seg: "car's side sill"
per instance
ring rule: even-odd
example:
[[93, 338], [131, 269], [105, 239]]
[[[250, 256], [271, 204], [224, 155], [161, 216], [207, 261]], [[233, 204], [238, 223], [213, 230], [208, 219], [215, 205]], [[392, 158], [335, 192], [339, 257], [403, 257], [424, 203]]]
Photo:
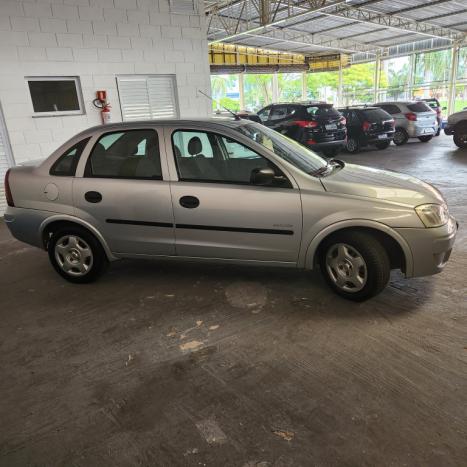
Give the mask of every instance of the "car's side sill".
[[113, 253], [118, 259], [138, 259], [180, 261], [187, 261], [211, 263], [218, 263], [240, 265], [278, 267], [286, 267], [293, 268], [298, 266], [296, 262], [258, 260], [235, 259], [227, 258], [194, 257], [190, 256], [162, 255], [131, 254], [114, 252]]

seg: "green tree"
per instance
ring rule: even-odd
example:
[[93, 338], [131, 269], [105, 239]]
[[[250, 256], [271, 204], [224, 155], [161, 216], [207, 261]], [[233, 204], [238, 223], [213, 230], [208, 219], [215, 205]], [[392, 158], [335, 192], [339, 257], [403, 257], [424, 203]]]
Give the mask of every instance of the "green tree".
[[272, 74], [245, 74], [244, 79], [244, 91], [245, 105], [248, 110], [257, 110], [271, 103], [272, 103]]

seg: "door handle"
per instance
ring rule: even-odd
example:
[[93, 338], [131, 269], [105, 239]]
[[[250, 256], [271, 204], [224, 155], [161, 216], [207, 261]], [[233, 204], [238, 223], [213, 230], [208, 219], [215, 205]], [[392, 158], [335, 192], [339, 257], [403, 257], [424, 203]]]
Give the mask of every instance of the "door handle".
[[102, 194], [96, 191], [87, 191], [84, 196], [85, 200], [91, 203], [99, 203], [102, 199]]
[[200, 203], [199, 199], [193, 196], [184, 196], [179, 199], [180, 206], [190, 209], [196, 208], [198, 207]]

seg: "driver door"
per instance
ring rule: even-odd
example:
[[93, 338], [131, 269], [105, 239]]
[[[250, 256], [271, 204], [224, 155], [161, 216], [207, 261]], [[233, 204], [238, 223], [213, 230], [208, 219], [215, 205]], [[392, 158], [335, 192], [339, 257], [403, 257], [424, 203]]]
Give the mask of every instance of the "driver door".
[[[175, 223], [176, 252], [179, 256], [296, 263], [300, 246], [302, 215], [299, 189], [294, 186], [283, 172], [265, 157], [242, 144], [225, 136], [211, 132], [188, 129], [167, 128], [165, 140], [171, 143], [172, 155], [170, 162], [172, 174], [171, 189]], [[277, 175], [277, 181], [269, 186], [258, 186], [251, 183], [251, 175], [254, 170], [271, 167]]]

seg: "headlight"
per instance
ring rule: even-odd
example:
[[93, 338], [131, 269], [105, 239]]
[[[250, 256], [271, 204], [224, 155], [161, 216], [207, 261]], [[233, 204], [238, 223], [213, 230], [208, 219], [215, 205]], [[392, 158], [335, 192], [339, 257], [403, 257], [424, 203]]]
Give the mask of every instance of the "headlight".
[[448, 209], [446, 205], [432, 204], [424, 204], [414, 208], [417, 214], [423, 223], [427, 228], [439, 227], [447, 223], [449, 218], [449, 214]]

